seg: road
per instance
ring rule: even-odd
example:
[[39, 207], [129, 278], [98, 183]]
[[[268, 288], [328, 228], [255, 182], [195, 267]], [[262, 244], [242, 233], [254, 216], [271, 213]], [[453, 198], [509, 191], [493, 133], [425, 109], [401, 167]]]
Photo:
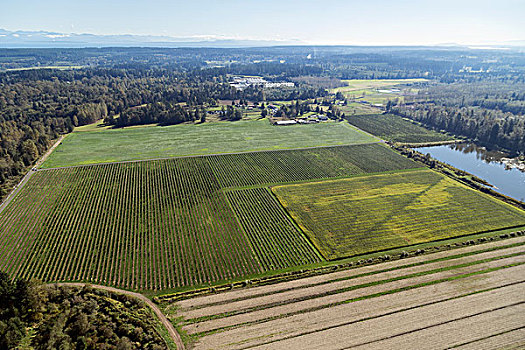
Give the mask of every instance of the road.
[[62, 141], [66, 135], [61, 135], [59, 139], [55, 143], [35, 164], [22, 179], [13, 189], [8, 196], [0, 206], [0, 214], [16, 196], [20, 190], [27, 182], [30, 178], [37, 170], [39, 166], [43, 163], [54, 150]]
[[153, 311], [157, 316], [166, 329], [179, 350], [185, 350], [184, 345], [180, 336], [176, 330], [171, 323], [158, 307], [150, 299], [139, 293], [129, 291], [106, 286], [84, 283], [52, 283], [48, 285], [54, 285], [76, 287], [83, 287], [87, 285], [94, 288], [105, 290], [111, 292], [123, 294], [137, 298], [145, 302]]

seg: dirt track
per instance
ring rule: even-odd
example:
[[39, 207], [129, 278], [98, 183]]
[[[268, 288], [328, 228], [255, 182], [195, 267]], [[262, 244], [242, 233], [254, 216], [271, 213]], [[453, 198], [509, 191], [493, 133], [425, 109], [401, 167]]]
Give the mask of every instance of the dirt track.
[[83, 287], [87, 285], [91, 286], [91, 287], [108, 291], [131, 296], [139, 299], [146, 303], [149, 306], [159, 319], [166, 329], [168, 333], [177, 346], [177, 349], [181, 350], [185, 350], [184, 344], [180, 336], [171, 323], [157, 306], [148, 298], [141, 294], [129, 291], [106, 286], [83, 283], [53, 283], [52, 285], [68, 286], [75, 287]]
[[30, 178], [36, 171], [32, 169], [37, 169], [48, 157], [53, 151], [62, 141], [65, 137], [65, 135], [61, 135], [55, 143], [35, 164], [22, 179], [15, 187], [12, 191], [0, 206], [0, 214], [16, 196], [21, 189], [27, 182]]

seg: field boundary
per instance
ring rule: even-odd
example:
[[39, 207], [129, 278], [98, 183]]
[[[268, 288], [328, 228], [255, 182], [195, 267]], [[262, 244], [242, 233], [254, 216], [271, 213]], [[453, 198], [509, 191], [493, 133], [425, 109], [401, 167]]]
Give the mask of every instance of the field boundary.
[[[311, 236], [312, 243], [316, 246], [326, 260], [333, 261], [341, 260], [353, 256], [359, 256], [374, 253], [378, 253], [389, 250], [395, 247], [369, 247], [366, 252], [352, 251], [343, 251], [347, 248], [339, 248], [321, 243], [327, 238], [322, 235], [315, 234], [315, 228], [310, 221], [305, 222], [306, 218], [313, 220], [308, 214], [305, 214], [304, 208], [299, 204], [300, 200], [294, 197], [294, 193], [300, 192], [304, 197], [303, 193], [304, 189], [322, 187], [326, 191], [332, 188], [332, 184], [345, 184], [346, 188], [356, 183], [353, 181], [375, 181], [376, 178], [379, 181], [389, 174], [406, 174], [415, 176], [427, 174], [439, 176], [440, 182], [446, 180], [450, 182], [450, 185], [460, 188], [478, 196], [479, 201], [484, 198], [492, 204], [496, 204], [511, 211], [515, 215], [519, 215], [519, 220], [517, 219], [510, 222], [501, 222], [501, 226], [495, 229], [513, 229], [518, 227], [522, 227], [525, 223], [523, 215], [525, 214], [523, 210], [475, 189], [431, 169], [424, 167], [423, 168], [407, 169], [400, 171], [380, 173], [361, 174], [354, 176], [339, 178], [329, 178], [293, 184], [294, 183], [271, 186], [272, 191], [286, 210], [289, 216], [293, 218], [306, 235]], [[451, 235], [432, 237], [429, 241], [438, 242], [455, 237], [462, 237], [494, 231], [494, 227], [473, 227], [472, 232], [466, 232], [461, 230], [452, 236]], [[411, 247], [423, 242], [414, 242], [404, 241], [396, 247]], [[306, 212], [315, 211], [317, 207], [315, 202], [312, 202], [310, 207]], [[362, 197], [356, 196], [352, 201], [358, 201]], [[382, 194], [381, 196], [387, 197], [387, 195]], [[341, 252], [337, 249], [343, 249]]]
[[266, 189], [270, 194], [275, 201], [281, 206], [283, 210], [287, 215], [289, 219], [293, 226], [295, 226], [297, 230], [298, 230], [308, 243], [310, 246], [316, 253], [321, 260], [322, 261], [328, 261], [323, 255], [317, 247], [311, 240], [309, 236], [307, 235], [303, 229], [290, 214], [288, 210], [285, 206], [283, 206], [279, 199], [272, 190], [268, 187]]
[[[376, 293], [349, 299], [328, 304], [290, 312], [281, 314], [277, 316], [271, 316], [253, 321], [249, 321], [233, 325], [234, 326], [226, 326], [208, 331], [204, 331], [192, 334], [199, 337], [200, 337], [249, 325], [260, 324], [275, 320], [309, 312], [312, 312], [354, 302], [380, 297], [385, 295], [389, 295], [442, 283], [481, 275], [503, 270], [514, 267], [525, 265], [525, 263], [519, 263], [517, 264], [513, 264], [505, 265], [455, 276], [446, 277], [439, 279], [398, 288]], [[525, 282], [523, 279], [520, 282], [512, 283], [517, 284]]]
[[[213, 316], [205, 316], [193, 318], [189, 318], [185, 320], [185, 325], [197, 323], [210, 320], [214, 320], [242, 314], [268, 309], [287, 304], [317, 299], [366, 288], [419, 277], [437, 274], [441, 272], [452, 271], [458, 269], [466, 268], [515, 257], [520, 257], [525, 255], [524, 251], [510, 254], [463, 263], [457, 264], [450, 266], [437, 268], [403, 275], [360, 284], [356, 284], [338, 289], [291, 299], [283, 301], [274, 302], [234, 311], [214, 314]], [[369, 276], [368, 274], [360, 275], [359, 274], [343, 280], [347, 281]], [[336, 279], [325, 284], [333, 283], [340, 281]], [[381, 273], [376, 273], [372, 275], [381, 275]], [[420, 266], [424, 266], [428, 264], [421, 264]], [[525, 262], [515, 265], [525, 264]], [[341, 303], [347, 302], [343, 300]], [[318, 285], [311, 285], [315, 287]]]
[[[212, 287], [198, 287], [176, 292], [162, 292], [153, 297], [153, 301], [158, 304], [165, 302], [170, 302], [219, 293], [235, 289], [248, 288], [270, 285], [326, 274], [334, 272], [367, 266], [378, 265], [386, 261], [400, 260], [406, 258], [428, 253], [439, 252], [458, 249], [470, 245], [481, 245], [499, 240], [505, 240], [525, 235], [525, 226], [520, 226], [524, 230], [507, 233], [508, 230], [496, 230], [487, 232], [480, 234], [475, 234], [465, 237], [457, 237], [446, 239], [442, 245], [436, 245], [434, 241], [417, 244], [413, 250], [406, 251], [404, 247], [392, 249], [379, 253], [372, 253], [361, 256], [356, 256], [345, 258], [339, 261], [326, 261], [317, 265], [307, 266], [302, 266], [273, 274], [271, 273], [255, 276], [248, 276], [241, 281], [226, 283], [217, 283]], [[381, 255], [384, 253], [388, 253], [393, 255]]]
[[424, 166], [419, 167], [404, 169], [389, 170], [381, 172], [376, 172], [353, 174], [341, 176], [309, 179], [303, 180], [288, 181], [269, 183], [258, 184], [254, 185], [238, 186], [227, 187], [221, 188], [221, 191], [226, 192], [240, 191], [245, 190], [261, 188], [268, 188], [271, 192], [271, 188], [279, 186], [297, 185], [304, 184], [315, 183], [348, 179], [362, 177], [378, 175], [394, 174], [406, 172], [421, 171], [428, 170], [428, 167]]
[[[328, 279], [313, 283], [281, 289], [267, 293], [262, 293], [241, 297], [228, 299], [227, 301], [212, 302], [192, 307], [192, 310], [200, 309], [212, 306], [216, 306], [249, 299], [262, 297], [279, 293], [283, 293], [321, 286], [333, 283], [350, 280], [358, 278], [367, 277], [395, 271], [399, 271], [416, 267], [421, 267], [429, 264], [452, 261], [458, 259], [475, 256], [475, 255], [496, 252], [501, 250], [524, 246], [525, 242], [518, 243], [507, 245], [498, 246], [486, 249], [482, 249], [455, 255], [452, 255], [435, 259], [432, 259], [432, 255], [426, 255], [431, 259], [418, 262], [414, 262], [409, 264], [403, 265], [365, 272], [362, 273]], [[345, 271], [343, 268], [337, 272]], [[306, 279], [312, 277], [307, 275]], [[365, 265], [369, 267], [374, 265]], [[352, 269], [346, 269], [347, 272]], [[328, 275], [332, 272], [328, 272], [326, 274]]]

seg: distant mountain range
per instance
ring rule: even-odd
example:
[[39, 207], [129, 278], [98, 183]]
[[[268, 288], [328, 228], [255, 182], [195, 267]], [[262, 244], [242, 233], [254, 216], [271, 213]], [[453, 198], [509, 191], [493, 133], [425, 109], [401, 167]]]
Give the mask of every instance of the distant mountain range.
[[[196, 47], [229, 48], [256, 47], [291, 45], [304, 45], [305, 43], [298, 40], [255, 40], [237, 39], [207, 36], [183, 37], [140, 35], [106, 35], [67, 33], [40, 31], [10, 31], [0, 28], [0, 48], [73, 48], [96, 47]], [[474, 48], [525, 48], [525, 40], [514, 40], [500, 43], [489, 43], [485, 45], [466, 45], [454, 43], [447, 43], [429, 46], [448, 47], [465, 47], [470, 46]]]
[[298, 41], [242, 40], [224, 38], [202, 37], [181, 37], [159, 36], [137, 35], [104, 35], [64, 33], [41, 31], [8, 31], [0, 28], [0, 48], [72, 48], [95, 47], [179, 47], [214, 47], [221, 48], [254, 47], [284, 45], [293, 45], [302, 44]]

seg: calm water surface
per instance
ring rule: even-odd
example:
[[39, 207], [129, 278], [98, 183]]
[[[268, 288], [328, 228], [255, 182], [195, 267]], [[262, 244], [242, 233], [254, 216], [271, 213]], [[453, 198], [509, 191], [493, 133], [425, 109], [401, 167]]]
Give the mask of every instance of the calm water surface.
[[422, 147], [414, 149], [424, 154], [428, 153], [434, 158], [438, 160], [449, 164], [457, 168], [468, 172], [480, 178], [485, 180], [494, 186], [496, 191], [519, 200], [525, 203], [525, 173], [517, 169], [506, 169], [504, 164], [494, 159], [494, 154], [489, 153], [485, 150], [474, 145], [443, 145], [445, 146]]

